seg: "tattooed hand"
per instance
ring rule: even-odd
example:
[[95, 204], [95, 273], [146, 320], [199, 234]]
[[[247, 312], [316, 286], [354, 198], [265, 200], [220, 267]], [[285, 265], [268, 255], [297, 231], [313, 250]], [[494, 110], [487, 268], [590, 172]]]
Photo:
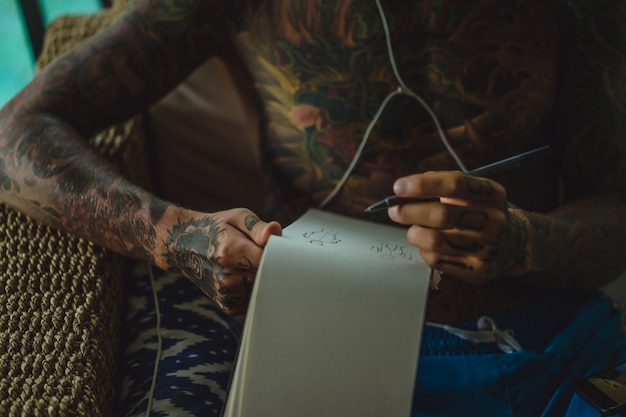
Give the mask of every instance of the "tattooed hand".
[[500, 275], [516, 275], [525, 273], [529, 269], [527, 233], [524, 218], [519, 212], [508, 208], [505, 189], [499, 184], [488, 179], [469, 176], [459, 172], [428, 172], [398, 179], [394, 185], [394, 192], [401, 197], [437, 197], [440, 201], [403, 205], [390, 208], [388, 212], [391, 219], [401, 224], [410, 225], [407, 235], [408, 241], [419, 248], [426, 263], [440, 271], [474, 283], [484, 283]]
[[260, 220], [254, 213], [246, 209], [235, 209], [211, 214], [193, 212], [193, 217], [179, 218], [177, 223], [169, 230], [165, 243], [165, 269], [182, 273], [189, 278], [223, 310], [230, 315], [240, 315], [246, 312], [253, 284], [263, 248], [271, 235], [281, 235], [282, 229], [278, 222], [267, 223]]

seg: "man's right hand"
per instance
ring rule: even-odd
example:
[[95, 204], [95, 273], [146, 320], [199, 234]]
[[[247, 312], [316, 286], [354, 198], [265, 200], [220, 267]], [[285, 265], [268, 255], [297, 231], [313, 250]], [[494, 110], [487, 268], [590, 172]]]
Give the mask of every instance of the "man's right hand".
[[281, 235], [282, 231], [281, 225], [275, 221], [266, 223], [248, 209], [233, 209], [225, 211], [209, 214], [179, 210], [175, 216], [166, 216], [163, 220], [169, 222], [164, 239], [165, 252], [159, 266], [167, 270], [180, 272], [190, 279], [224, 311], [230, 315], [243, 315], [246, 311], [263, 249], [271, 235]]

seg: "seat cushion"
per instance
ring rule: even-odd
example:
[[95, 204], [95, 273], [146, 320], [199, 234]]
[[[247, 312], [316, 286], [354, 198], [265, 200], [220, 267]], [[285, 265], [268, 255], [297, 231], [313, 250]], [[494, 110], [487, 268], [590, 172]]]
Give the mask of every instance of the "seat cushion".
[[151, 272], [146, 263], [138, 263], [128, 279], [127, 313], [124, 339], [126, 343], [121, 363], [122, 387], [119, 415], [129, 417], [148, 415], [147, 410], [151, 409], [153, 415], [164, 416], [220, 416], [232, 372], [241, 330], [240, 324], [220, 311], [194, 284], [179, 274], [165, 272], [153, 267]]

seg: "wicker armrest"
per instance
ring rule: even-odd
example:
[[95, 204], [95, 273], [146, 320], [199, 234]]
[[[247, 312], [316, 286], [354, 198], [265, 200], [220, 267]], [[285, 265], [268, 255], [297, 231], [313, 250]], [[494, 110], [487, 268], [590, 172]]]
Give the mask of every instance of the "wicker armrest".
[[116, 397], [117, 361], [119, 354], [121, 325], [123, 318], [123, 259], [93, 245], [36, 223], [1, 204], [0, 207], [0, 316], [0, 416], [113, 416]]
[[[124, 303], [124, 272], [126, 260], [120, 256], [85, 241], [37, 223], [0, 203], [0, 416], [114, 416], [117, 396], [118, 371]], [[111, 8], [94, 15], [61, 17], [50, 24], [38, 66], [44, 66], [82, 40], [110, 24], [119, 14], [124, 1]], [[135, 118], [122, 125], [111, 128], [92, 138], [91, 143], [132, 177], [143, 171], [138, 169], [136, 154], [141, 151], [141, 118]]]

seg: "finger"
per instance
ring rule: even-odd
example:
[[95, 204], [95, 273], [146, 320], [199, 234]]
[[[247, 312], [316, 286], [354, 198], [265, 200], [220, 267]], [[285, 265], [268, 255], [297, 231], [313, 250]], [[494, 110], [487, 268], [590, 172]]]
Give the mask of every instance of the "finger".
[[421, 250], [421, 255], [424, 260], [429, 266], [438, 270], [446, 274], [449, 274], [471, 283], [478, 284], [482, 284], [490, 281], [493, 277], [491, 263], [485, 262], [478, 258], [470, 256], [464, 256], [450, 255]]
[[235, 269], [230, 271], [217, 268], [211, 271], [205, 280], [196, 283], [203, 292], [224, 311], [231, 315], [241, 314], [245, 313], [251, 296], [256, 274], [256, 269], [249, 270]]
[[258, 267], [262, 253], [262, 249], [246, 235], [242, 234], [240, 230], [231, 226], [222, 228], [219, 234], [219, 240], [208, 255], [213, 271], [217, 274], [221, 274], [225, 271], [248, 270], [254, 270]]
[[270, 236], [282, 236], [282, 226], [276, 221], [267, 222], [260, 222], [253, 230], [252, 237], [255, 243], [260, 246], [264, 248], [268, 241]]
[[219, 277], [220, 283], [216, 285], [219, 289], [214, 299], [215, 303], [224, 311], [231, 315], [240, 315], [246, 312], [251, 296], [256, 275], [256, 271], [239, 271], [236, 273], [225, 273], [223, 276]]
[[433, 171], [400, 178], [395, 181], [393, 189], [395, 194], [402, 197], [441, 197], [448, 198], [459, 201], [464, 201], [481, 202], [487, 204], [501, 206], [506, 200], [506, 193], [504, 187], [498, 183], [487, 178], [477, 177], [465, 174], [459, 171]]
[[429, 286], [430, 290], [439, 290], [439, 285], [443, 278], [443, 272], [440, 271], [435, 269], [431, 269], [431, 274], [429, 282]]
[[259, 218], [256, 214], [249, 210], [245, 209], [236, 209], [231, 211], [233, 214], [229, 223], [241, 231], [251, 239], [256, 244], [260, 247], [264, 247], [269, 239], [271, 235], [281, 236], [282, 232], [282, 227], [277, 221], [265, 222]]
[[499, 208], [488, 206], [462, 206], [432, 202], [433, 203], [405, 204], [393, 207], [388, 210], [389, 217], [394, 221], [401, 224], [410, 225], [419, 225], [425, 228], [442, 229], [456, 229], [480, 232], [488, 236], [494, 236], [501, 232], [504, 223], [506, 219], [506, 214]]
[[225, 226], [221, 228], [218, 238], [219, 242], [211, 256], [212, 262], [217, 262], [224, 270], [245, 269], [257, 269], [262, 253], [262, 249], [272, 234], [280, 235], [282, 231], [280, 224], [276, 222], [265, 223], [252, 212], [246, 209], [234, 209], [222, 213], [222, 221]]
[[228, 295], [224, 295], [213, 299], [213, 300], [218, 307], [224, 312], [231, 317], [244, 315], [247, 311], [249, 302], [249, 299], [245, 299], [242, 297]]
[[428, 229], [417, 226], [412, 226], [407, 233], [407, 240], [413, 245], [424, 251], [435, 252], [442, 254], [449, 255], [470, 256], [479, 258], [484, 262], [492, 262], [495, 258], [499, 243], [497, 236], [487, 240], [483, 234], [470, 231], [448, 230], [440, 230]]

